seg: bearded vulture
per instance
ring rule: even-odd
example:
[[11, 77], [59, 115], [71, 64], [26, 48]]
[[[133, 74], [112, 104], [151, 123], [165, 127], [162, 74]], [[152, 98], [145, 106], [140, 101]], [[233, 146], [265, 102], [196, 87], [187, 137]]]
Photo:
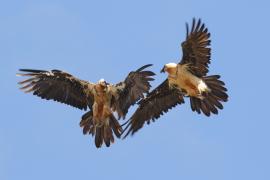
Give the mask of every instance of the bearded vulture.
[[144, 93], [148, 93], [151, 86], [149, 81], [155, 80], [151, 76], [155, 76], [154, 72], [143, 70], [153, 65], [149, 64], [142, 67], [135, 71], [129, 73], [129, 74], [124, 81], [114, 85], [108, 83], [102, 79], [95, 84], [87, 81], [81, 80], [65, 72], [58, 70], [53, 70], [49, 71], [28, 69], [20, 69], [21, 73], [16, 75], [31, 77], [18, 83], [23, 86], [19, 89], [23, 89], [26, 93], [31, 92], [35, 95], [47, 100], [52, 100], [69, 105], [82, 110], [86, 110], [89, 108], [88, 112], [81, 117], [80, 125], [83, 130], [83, 134], [90, 134], [95, 137], [95, 144], [98, 149], [104, 142], [108, 148], [114, 141], [114, 135], [118, 138], [120, 138], [122, 132], [122, 128], [112, 112], [118, 113], [118, 119], [123, 118], [124, 120], [129, 108], [139, 100], [144, 97]]
[[210, 63], [210, 34], [204, 24], [200, 19], [197, 21], [193, 19], [191, 30], [189, 32], [189, 27], [186, 22], [186, 39], [182, 44], [182, 59], [178, 64], [174, 63], [167, 63], [160, 72], [167, 72], [168, 76], [166, 80], [139, 102], [139, 106], [127, 123], [125, 130], [128, 130], [125, 137], [129, 134], [133, 134], [141, 128], [142, 128], [145, 122], [149, 124], [151, 120], [154, 121], [159, 118], [162, 114], [167, 112], [170, 109], [185, 102], [184, 101], [184, 96], [189, 97], [192, 111], [196, 111], [199, 115], [202, 111], [207, 116], [211, 116], [211, 113], [218, 114], [218, 109], [223, 109], [221, 102], [226, 102], [228, 99], [224, 82], [220, 80], [220, 75], [213, 75], [207, 76], [208, 70], [208, 66]]

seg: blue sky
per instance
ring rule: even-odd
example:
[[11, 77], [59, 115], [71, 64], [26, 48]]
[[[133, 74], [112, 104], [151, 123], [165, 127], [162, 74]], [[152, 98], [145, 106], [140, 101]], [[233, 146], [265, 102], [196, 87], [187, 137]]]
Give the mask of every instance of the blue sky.
[[[32, 0], [18, 1], [0, 1], [0, 47], [1, 81], [0, 160], [0, 180], [91, 179], [126, 179], [131, 180], [144, 179], [227, 180], [242, 179], [249, 180], [258, 179], [263, 180], [270, 179], [269, 108], [269, 60], [270, 22], [269, 2], [265, 0], [249, 1], [213, 1], [175, 0], [161, 1], [153, 0], [145, 1], [141, 0], [131, 1], [118, 0], [112, 1], [88, 1], [52, 0], [40, 1]], [[190, 109], [189, 102], [172, 110], [150, 126], [146, 126], [133, 137], [118, 141], [109, 148], [96, 149], [91, 136], [83, 136], [79, 125], [80, 117], [84, 112], [58, 103], [42, 100], [29, 94], [25, 94], [18, 90], [16, 73], [19, 68], [57, 69], [65, 70], [78, 77], [95, 82], [104, 77], [108, 82], [115, 83], [125, 78], [128, 72], [148, 63], [154, 63], [152, 70], [157, 72], [156, 81], [152, 83], [154, 87], [164, 80], [165, 75], [158, 73], [165, 63], [178, 61], [181, 57], [180, 44], [185, 38], [185, 22], [191, 22], [193, 17], [201, 17], [211, 32], [212, 46], [212, 61], [209, 74], [221, 74], [229, 91], [230, 99], [218, 116], [206, 117], [193, 113]], [[133, 112], [135, 108], [131, 108], [129, 115]]]

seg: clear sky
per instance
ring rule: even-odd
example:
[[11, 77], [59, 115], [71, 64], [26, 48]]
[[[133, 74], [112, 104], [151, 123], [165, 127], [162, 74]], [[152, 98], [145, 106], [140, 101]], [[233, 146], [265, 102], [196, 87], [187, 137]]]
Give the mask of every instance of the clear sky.
[[[111, 179], [126, 180], [148, 179], [217, 180], [255, 180], [270, 180], [270, 150], [269, 83], [270, 2], [266, 0], [213, 1], [175, 0], [162, 1], [154, 0], [144, 0], [128, 1], [124, 0], [104, 1], [94, 1], [48, 0], [44, 1], [30, 0], [19, 1], [9, 0], [0, 2], [0, 59], [1, 91], [0, 150], [0, 180], [92, 179], [105, 180]], [[229, 102], [224, 104], [225, 108], [219, 115], [208, 118], [191, 111], [189, 102], [172, 110], [150, 126], [146, 126], [136, 135], [125, 140], [118, 140], [109, 148], [96, 149], [91, 136], [83, 136], [79, 124], [80, 118], [84, 112], [58, 103], [42, 100], [37, 97], [19, 92], [17, 83], [20, 79], [14, 75], [19, 68], [58, 69], [64, 70], [82, 79], [97, 82], [101, 77], [112, 83], [116, 83], [125, 78], [128, 72], [148, 63], [154, 63], [152, 70], [157, 73], [153, 88], [162, 82], [166, 76], [158, 73], [165, 63], [178, 61], [181, 57], [180, 44], [185, 38], [185, 22], [191, 22], [193, 17], [202, 18], [212, 35], [212, 61], [209, 74], [221, 74], [229, 91]], [[135, 108], [131, 108], [129, 115], [133, 112]]]

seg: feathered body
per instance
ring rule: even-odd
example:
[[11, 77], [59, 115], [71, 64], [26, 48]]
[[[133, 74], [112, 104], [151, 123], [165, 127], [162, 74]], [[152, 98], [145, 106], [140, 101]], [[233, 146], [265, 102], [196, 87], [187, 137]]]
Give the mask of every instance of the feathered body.
[[139, 103], [139, 107], [130, 119], [125, 129], [128, 129], [125, 138], [129, 133], [133, 134], [143, 127], [145, 121], [149, 124], [151, 120], [154, 121], [170, 109], [185, 102], [184, 101], [184, 97], [189, 97], [192, 111], [196, 111], [199, 115], [202, 111], [207, 116], [214, 114], [218, 114], [218, 109], [223, 109], [221, 102], [226, 102], [228, 99], [224, 82], [220, 80], [220, 76], [218, 75], [207, 76], [211, 53], [210, 44], [210, 34], [205, 26], [200, 19], [197, 21], [193, 19], [191, 30], [189, 32], [189, 27], [186, 23], [186, 40], [181, 44], [183, 54], [182, 59], [178, 64], [174, 63], [167, 63], [160, 72], [165, 72], [169, 75], [166, 80], [151, 92], [143, 99]]
[[90, 109], [87, 113], [83, 115], [80, 125], [83, 129], [83, 134], [92, 134], [95, 138], [96, 147], [100, 147], [104, 143], [108, 146], [114, 142], [114, 135], [119, 139], [123, 129], [114, 115], [115, 111], [118, 115], [118, 119], [125, 118], [129, 108], [142, 98], [144, 97], [144, 93], [148, 93], [151, 86], [149, 82], [153, 80], [152, 76], [156, 74], [152, 72], [143, 70], [152, 65], [145, 65], [137, 70], [129, 73], [125, 80], [115, 85], [107, 83], [106, 81], [102, 79], [96, 84], [76, 78], [70, 74], [59, 70], [46, 71], [42, 70], [24, 69], [19, 70], [26, 73], [16, 74], [20, 76], [30, 76], [30, 78], [18, 83], [23, 86], [20, 88], [26, 92], [33, 92], [33, 94], [42, 98], [43, 99], [52, 100], [67, 104], [80, 109], [85, 110]]
[[170, 63], [165, 65], [165, 70], [168, 74], [168, 76], [169, 84], [170, 88], [176, 88], [180, 91], [181, 91], [187, 96], [197, 97], [198, 98], [203, 99], [203, 95], [201, 94], [211, 91], [202, 79], [192, 74], [188, 69], [188, 64], [184, 64], [182, 65], [180, 64]]
[[[93, 118], [94, 122], [98, 125], [103, 125], [102, 123], [107, 124], [105, 123], [109, 123], [106, 121], [110, 115], [113, 114], [111, 107], [112, 93], [107, 85], [105, 86], [104, 86], [100, 84], [96, 84], [94, 87], [93, 93], [94, 99], [94, 103], [92, 107], [93, 111]], [[104, 119], [105, 121], [103, 121]]]

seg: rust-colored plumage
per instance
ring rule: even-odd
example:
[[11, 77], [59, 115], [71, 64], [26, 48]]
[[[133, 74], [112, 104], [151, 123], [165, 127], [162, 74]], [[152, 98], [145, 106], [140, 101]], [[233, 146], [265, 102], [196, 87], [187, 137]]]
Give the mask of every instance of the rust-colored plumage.
[[151, 86], [149, 82], [153, 80], [152, 76], [155, 75], [153, 72], [144, 70], [152, 65], [145, 65], [137, 70], [130, 72], [124, 81], [115, 85], [109, 84], [102, 79], [96, 84], [79, 79], [65, 72], [58, 70], [49, 71], [28, 69], [20, 69], [21, 73], [16, 75], [30, 77], [23, 81], [19, 82], [21, 89], [28, 93], [31, 92], [35, 95], [40, 97], [43, 99], [52, 100], [66, 104], [84, 110], [90, 109], [87, 113], [83, 115], [80, 125], [83, 129], [83, 134], [90, 134], [95, 136], [95, 141], [96, 147], [101, 147], [104, 142], [108, 146], [114, 142], [114, 135], [118, 138], [120, 138], [122, 132], [122, 128], [118, 121], [114, 116], [113, 112], [117, 113], [119, 118], [125, 118], [129, 108], [142, 98], [146, 92], [147, 94]]

